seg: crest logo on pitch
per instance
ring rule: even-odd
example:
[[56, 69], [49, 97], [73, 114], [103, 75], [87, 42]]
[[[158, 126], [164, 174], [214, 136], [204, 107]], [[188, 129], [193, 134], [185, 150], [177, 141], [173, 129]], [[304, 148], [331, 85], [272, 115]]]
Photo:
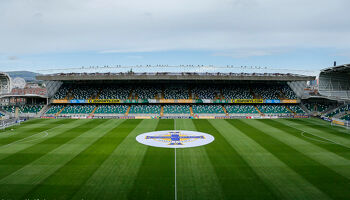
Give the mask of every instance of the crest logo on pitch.
[[136, 140], [140, 143], [151, 146], [169, 148], [183, 148], [200, 146], [208, 144], [214, 141], [214, 137], [211, 135], [204, 133], [192, 131], [185, 131], [181, 130], [177, 131], [172, 130], [168, 131], [160, 131], [145, 133], [140, 135], [136, 137]]

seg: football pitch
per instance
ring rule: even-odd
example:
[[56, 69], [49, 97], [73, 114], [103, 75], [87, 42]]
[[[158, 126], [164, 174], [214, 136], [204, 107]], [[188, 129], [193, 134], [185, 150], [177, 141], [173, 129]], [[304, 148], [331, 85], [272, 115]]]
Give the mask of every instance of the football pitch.
[[[258, 120], [246, 119], [217, 119], [213, 120], [199, 119], [155, 119], [151, 120], [133, 119], [34, 119], [0, 132], [0, 199], [147, 199], [151, 200], [160, 199], [213, 199], [286, 199], [290, 200], [303, 199], [350, 199], [350, 130], [340, 127], [332, 126], [327, 122], [317, 119], [262, 119]], [[138, 143], [135, 139], [137, 135], [158, 130], [192, 130], [210, 134], [216, 138], [212, 143], [198, 147], [178, 149], [151, 147]]]

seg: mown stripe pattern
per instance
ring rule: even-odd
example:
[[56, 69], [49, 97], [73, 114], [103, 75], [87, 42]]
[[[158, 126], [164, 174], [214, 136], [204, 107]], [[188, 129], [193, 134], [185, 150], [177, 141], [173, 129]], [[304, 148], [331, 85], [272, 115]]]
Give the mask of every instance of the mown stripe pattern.
[[[326, 122], [314, 119], [245, 120], [241, 119], [223, 120], [200, 120], [180, 119], [158, 120], [131, 120], [119, 119], [73, 120], [67, 119], [51, 120], [37, 119], [0, 132], [0, 198], [5, 199], [174, 199], [175, 158], [177, 162], [177, 199], [350, 199], [350, 137], [347, 130], [339, 127], [332, 127]], [[155, 130], [173, 130], [176, 124], [177, 129], [198, 131], [212, 134], [215, 138], [214, 142], [205, 146], [188, 149], [178, 149], [176, 159], [174, 155], [174, 149], [168, 149], [144, 146], [134, 139], [139, 134]], [[48, 135], [40, 134], [47, 131]]]

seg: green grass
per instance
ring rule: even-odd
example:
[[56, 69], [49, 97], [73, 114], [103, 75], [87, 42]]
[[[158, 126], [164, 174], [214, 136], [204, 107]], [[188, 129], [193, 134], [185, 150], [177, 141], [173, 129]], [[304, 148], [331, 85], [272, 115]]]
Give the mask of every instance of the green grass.
[[[226, 119], [208, 120], [173, 119], [163, 120], [89, 119], [85, 120], [58, 119], [36, 119], [0, 132], [0, 199], [175, 199], [175, 158], [177, 173], [176, 179], [177, 191], [177, 199], [260, 199], [350, 199], [350, 131], [340, 127], [333, 127], [327, 122], [316, 119], [280, 119], [272, 120]], [[204, 146], [176, 150], [176, 159], [174, 149], [150, 147], [137, 143], [135, 137], [141, 133], [159, 130], [171, 130], [173, 129], [198, 131], [208, 133], [215, 137], [214, 142]]]

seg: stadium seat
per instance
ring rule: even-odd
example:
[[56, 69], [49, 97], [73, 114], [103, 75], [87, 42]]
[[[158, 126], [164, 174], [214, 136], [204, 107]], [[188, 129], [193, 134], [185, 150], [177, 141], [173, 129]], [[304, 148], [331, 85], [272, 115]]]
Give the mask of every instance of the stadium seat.
[[73, 99], [88, 99], [95, 98], [97, 97], [99, 92], [99, 88], [95, 87], [83, 86], [75, 86], [71, 91], [71, 92]]
[[161, 108], [161, 106], [159, 105], [133, 105], [130, 107], [129, 114], [160, 114]]
[[297, 97], [293, 90], [287, 85], [286, 86], [282, 86], [281, 90], [284, 96], [288, 99], [297, 99]]
[[69, 87], [65, 85], [62, 85], [58, 90], [53, 97], [53, 99], [65, 99], [67, 96], [69, 91]]
[[94, 114], [125, 114], [127, 110], [128, 106], [126, 105], [99, 105]]
[[215, 99], [215, 98], [219, 92], [219, 89], [214, 87], [195, 87], [191, 89], [192, 94], [198, 99]]
[[164, 98], [167, 99], [189, 99], [189, 93], [188, 88], [183, 87], [179, 87], [175, 88], [176, 87], [173, 87], [169, 88], [165, 88], [164, 91]]
[[223, 114], [225, 113], [221, 105], [193, 105], [192, 108], [194, 113], [197, 114]]
[[331, 109], [331, 104], [325, 103], [312, 103], [307, 102], [303, 103], [307, 109], [311, 111], [312, 112], [323, 112], [329, 109], [330, 107]]
[[163, 113], [166, 114], [190, 114], [190, 106], [188, 105], [164, 105], [163, 110], [164, 108]]
[[89, 114], [94, 110], [95, 106], [93, 105], [69, 105], [64, 108], [64, 110], [59, 114]]
[[154, 99], [156, 96], [157, 95], [162, 93], [162, 91], [160, 87], [144, 86], [139, 86], [134, 88], [134, 93], [137, 95], [138, 99]]
[[350, 114], [348, 114], [342, 117], [340, 118], [347, 121], [350, 121]]
[[225, 107], [226, 111], [230, 114], [258, 114], [258, 112], [253, 105], [226, 105]]
[[46, 112], [45, 114], [50, 115], [58, 113], [64, 106], [62, 105], [52, 105]]
[[106, 86], [108, 87], [103, 88], [100, 93], [99, 95], [99, 99], [128, 99], [129, 97], [130, 92], [131, 88], [130, 87], [122, 86], [116, 86], [112, 87]]
[[328, 117], [332, 117], [340, 113], [345, 112], [350, 110], [350, 104], [343, 106], [330, 113], [326, 115]]
[[4, 106], [1, 108], [7, 112], [11, 113], [15, 113], [15, 106]]
[[269, 114], [291, 114], [291, 112], [283, 105], [257, 105], [257, 107], [262, 113]]
[[290, 105], [287, 107], [295, 113], [298, 114], [305, 114], [305, 112], [300, 106], [296, 105]]
[[234, 86], [224, 87], [222, 90], [222, 91], [224, 98], [229, 99], [253, 99], [253, 98], [252, 94], [251, 94], [248, 86], [244, 86], [244, 85], [242, 86]]
[[267, 99], [280, 99], [281, 94], [279, 90], [280, 90], [280, 87], [276, 86], [256, 86], [252, 88], [253, 93], [256, 95], [256, 98]]

